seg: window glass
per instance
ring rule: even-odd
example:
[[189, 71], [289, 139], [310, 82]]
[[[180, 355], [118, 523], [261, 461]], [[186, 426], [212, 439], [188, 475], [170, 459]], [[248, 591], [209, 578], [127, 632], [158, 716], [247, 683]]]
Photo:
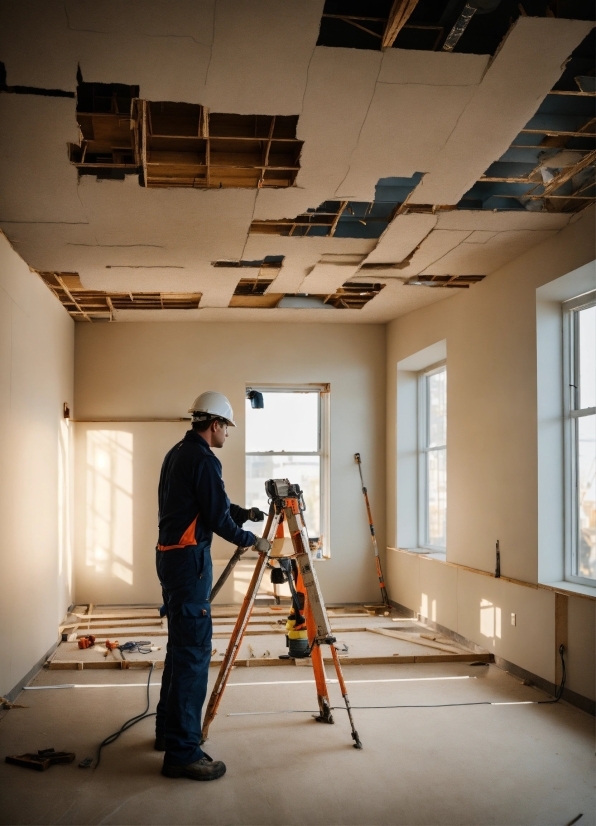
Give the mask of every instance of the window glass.
[[246, 508], [256, 506], [268, 513], [269, 506], [265, 490], [265, 481], [274, 478], [288, 478], [291, 483], [299, 485], [303, 492], [306, 509], [304, 515], [309, 537], [316, 538], [321, 536], [320, 521], [320, 456], [316, 455], [305, 456], [255, 455], [246, 455]]
[[315, 392], [263, 392], [265, 405], [263, 409], [253, 409], [248, 399], [246, 403], [246, 452], [313, 452], [319, 450], [319, 394]]
[[260, 409], [253, 409], [248, 399], [246, 406], [246, 508], [257, 506], [267, 513], [269, 506], [265, 490], [265, 481], [274, 478], [285, 478], [302, 489], [306, 508], [305, 519], [309, 537], [321, 538], [321, 493], [322, 459], [320, 449], [320, 393], [316, 391], [262, 391], [265, 406]]
[[437, 450], [428, 452], [428, 545], [446, 548], [446, 450]]
[[581, 409], [596, 407], [596, 305], [578, 312], [579, 342], [579, 377], [580, 401], [579, 405]]
[[427, 377], [428, 421], [428, 447], [432, 447], [441, 446], [446, 444], [446, 402], [447, 398], [446, 389], [446, 369]]
[[578, 521], [577, 552], [577, 575], [590, 578], [596, 579], [596, 426], [596, 414], [577, 418], [577, 516]]

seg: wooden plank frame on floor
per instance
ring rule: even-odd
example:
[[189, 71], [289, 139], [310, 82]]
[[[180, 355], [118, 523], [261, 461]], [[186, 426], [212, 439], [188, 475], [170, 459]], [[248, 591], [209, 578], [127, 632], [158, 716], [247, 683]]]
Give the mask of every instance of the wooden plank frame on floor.
[[[111, 606], [102, 611], [102, 606], [89, 605], [84, 607], [75, 606], [69, 616], [76, 617], [76, 624], [65, 623], [59, 627], [61, 632], [69, 631], [66, 642], [74, 642], [92, 632], [96, 638], [97, 652], [102, 654], [101, 659], [60, 659], [57, 649], [44, 666], [50, 670], [123, 669], [145, 669], [151, 666], [161, 670], [164, 666], [163, 653], [159, 659], [149, 656], [142, 660], [106, 656], [103, 647], [108, 638], [130, 639], [141, 634], [147, 637], [167, 637], [167, 619], [159, 617], [159, 606], [138, 608]], [[377, 634], [419, 646], [423, 649], [435, 649], [430, 653], [396, 653], [372, 656], [352, 656], [340, 654], [341, 661], [347, 665], [405, 664], [417, 663], [493, 661], [493, 656], [488, 652], [471, 649], [450, 639], [419, 622], [420, 630], [405, 632], [397, 628], [381, 627], [391, 619], [409, 621], [404, 617], [387, 617], [378, 612], [383, 606], [335, 606], [328, 611], [335, 634], [366, 633]], [[285, 627], [280, 627], [290, 606], [255, 607], [246, 632], [249, 637], [285, 635]], [[238, 610], [237, 606], [218, 606], [213, 609], [214, 639], [229, 639]], [[276, 656], [254, 657], [249, 645], [250, 657], [236, 660], [236, 667], [283, 666], [287, 665], [310, 666], [310, 660], [280, 659]], [[210, 667], [220, 667], [221, 655], [211, 660]], [[332, 658], [324, 653], [324, 661], [331, 663]], [[218, 630], [218, 626], [229, 626], [229, 630]]]

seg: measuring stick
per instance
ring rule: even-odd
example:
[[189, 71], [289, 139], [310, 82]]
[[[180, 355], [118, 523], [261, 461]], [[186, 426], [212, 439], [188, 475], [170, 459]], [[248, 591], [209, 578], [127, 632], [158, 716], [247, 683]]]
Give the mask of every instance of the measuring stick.
[[359, 453], [355, 453], [354, 458], [358, 465], [362, 487], [362, 492], [364, 497], [368, 518], [374, 554], [377, 573], [382, 596], [383, 603], [386, 608], [390, 608], [390, 605], [384, 580], [378, 548], [367, 489], [364, 483], [361, 465], [361, 458]]

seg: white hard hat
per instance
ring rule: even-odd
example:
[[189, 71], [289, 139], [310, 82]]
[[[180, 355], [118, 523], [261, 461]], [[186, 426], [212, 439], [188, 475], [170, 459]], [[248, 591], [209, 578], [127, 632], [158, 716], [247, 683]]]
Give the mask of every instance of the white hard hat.
[[233, 410], [229, 401], [223, 394], [213, 391], [207, 391], [197, 397], [188, 412], [193, 414], [193, 421], [198, 421], [210, 416], [219, 418], [225, 420], [228, 425], [236, 427], [233, 417]]

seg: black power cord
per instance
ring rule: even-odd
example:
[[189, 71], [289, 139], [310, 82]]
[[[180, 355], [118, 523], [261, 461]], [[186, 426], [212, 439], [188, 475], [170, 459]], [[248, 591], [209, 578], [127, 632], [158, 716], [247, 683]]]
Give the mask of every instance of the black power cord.
[[[530, 704], [553, 704], [558, 703], [562, 696], [566, 680], [566, 667], [564, 659], [564, 645], [559, 645], [559, 654], [561, 659], [562, 671], [561, 683], [556, 689], [554, 699], [546, 700], [514, 701], [509, 702], [505, 701], [477, 701], [458, 703], [428, 704], [406, 704], [375, 706], [351, 706], [351, 709], [367, 710], [376, 709], [415, 708], [432, 708], [466, 706], [489, 705]], [[295, 713], [314, 714], [313, 710], [292, 710], [277, 712], [251, 712], [232, 714], [227, 716], [238, 716], [246, 714], [272, 714]], [[330, 708], [333, 710], [346, 710], [344, 706], [338, 706]]]
[[111, 734], [100, 743], [97, 750], [95, 769], [99, 767], [102, 749], [106, 746], [111, 744], [117, 740], [121, 734], [142, 720], [152, 716], [155, 716], [156, 712], [149, 712], [150, 702], [150, 687], [151, 677], [154, 670], [154, 663], [151, 662], [147, 684], [147, 702], [145, 710], [142, 713], [131, 718], [124, 723], [119, 730]]
[[[510, 703], [495, 701], [476, 701], [474, 702], [435, 704], [409, 705], [366, 706], [352, 706], [353, 709], [380, 709], [403, 708], [429, 708], [482, 705], [504, 705]], [[556, 689], [554, 699], [546, 700], [520, 701], [512, 701], [512, 705], [518, 702], [525, 704], [553, 704], [558, 703], [562, 696], [566, 680], [566, 667], [564, 657], [564, 646], [561, 644], [558, 649], [561, 661], [562, 671], [561, 682]], [[333, 707], [333, 710], [342, 709], [343, 705], [339, 707]]]

